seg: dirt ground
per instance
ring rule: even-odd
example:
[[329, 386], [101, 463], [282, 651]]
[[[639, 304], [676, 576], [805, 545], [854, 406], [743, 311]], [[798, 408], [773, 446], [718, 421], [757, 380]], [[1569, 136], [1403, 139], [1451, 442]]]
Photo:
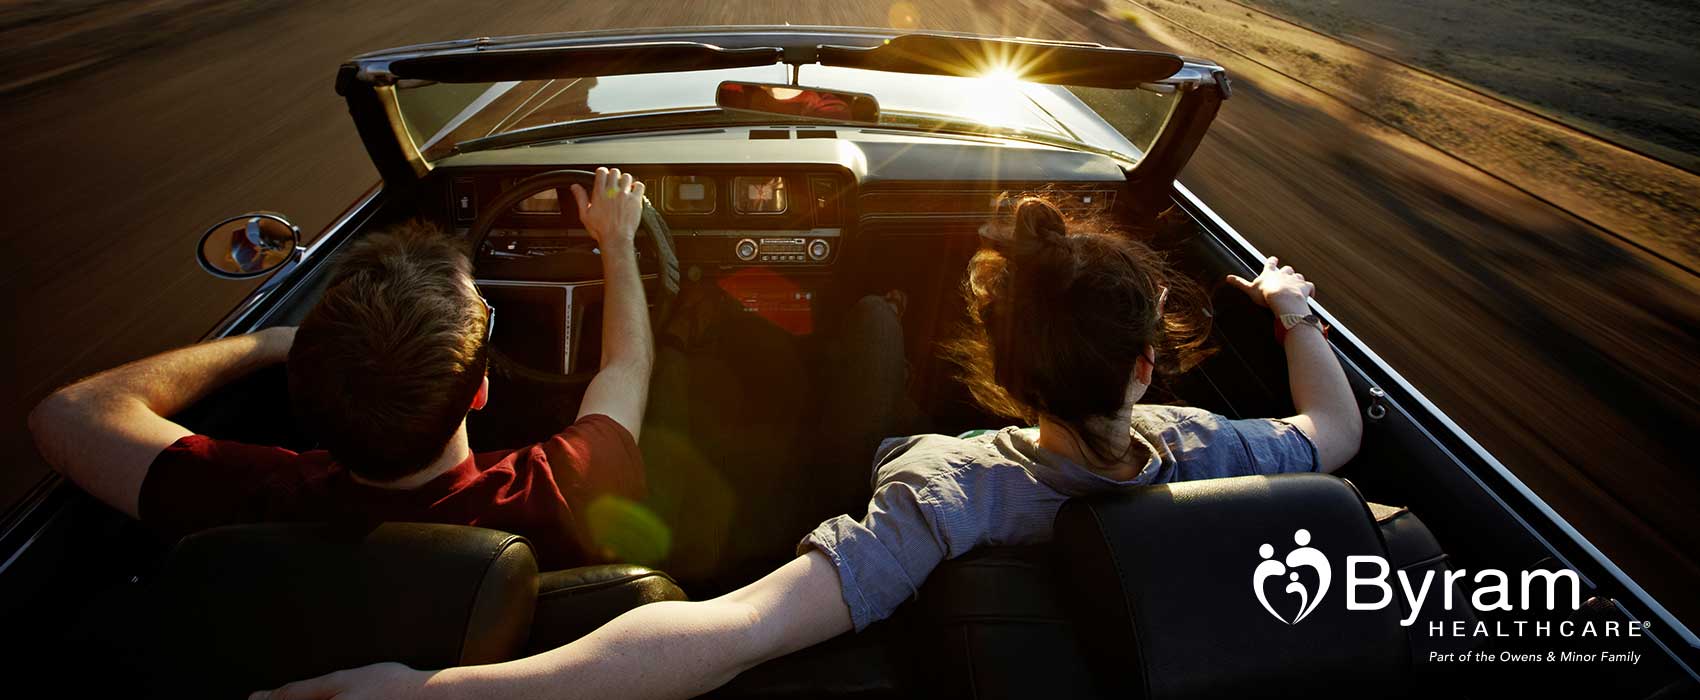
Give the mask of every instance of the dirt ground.
[[1336, 37], [1500, 95], [1610, 140], [1672, 162], [1691, 172], [1700, 172], [1700, 66], [1700, 6], [1684, 0], [1622, 0], [1608, 4], [1583, 0], [1430, 0], [1418, 3], [1383, 0], [1358, 0], [1345, 4], [1328, 0], [1242, 0], [1246, 3]]
[[84, 73], [147, 48], [192, 39], [201, 29], [252, 22], [264, 11], [281, 4], [273, 0], [17, 0], [0, 0], [0, 32], [7, 40], [0, 43], [0, 94], [51, 84], [55, 80]]
[[[1223, 60], [1239, 60], [1278, 72], [1283, 97], [1304, 102], [1311, 87], [1334, 98], [1325, 108], [1344, 107], [1340, 118], [1371, 121], [1441, 151], [1694, 272], [1700, 272], [1700, 176], [1487, 94], [1471, 91], [1450, 80], [1385, 59], [1356, 34], [1339, 40], [1252, 10], [1234, 0], [1136, 0], [1124, 6], [1123, 15], [1144, 17], [1147, 29], [1164, 42]], [[1669, 131], [1700, 122], [1700, 109], [1667, 109]], [[1654, 120], [1661, 112], [1651, 112], [1642, 120]]]
[[[1671, 260], [1697, 220], [1680, 213], [1663, 227], [1684, 232], [1665, 248], [1574, 216], [1361, 113], [1345, 98], [1311, 88], [1152, 18], [1130, 34], [1119, 17], [1131, 4], [1095, 14], [1035, 1], [896, 3], [874, 0], [813, 4], [768, 0], [715, 3], [576, 4], [523, 0], [468, 11], [462, 3], [298, 3], [268, 7], [240, 21], [194, 24], [173, 41], [151, 42], [7, 94], [0, 122], [11, 202], [0, 215], [0, 284], [13, 301], [8, 385], [17, 397], [1, 418], [0, 445], [21, 458], [0, 472], [0, 503], [10, 503], [45, 474], [23, 428], [23, 412], [53, 387], [78, 376], [201, 337], [251, 287], [208, 278], [192, 261], [193, 245], [203, 226], [242, 210], [285, 211], [308, 231], [317, 231], [377, 179], [332, 87], [333, 69], [344, 58], [374, 48], [450, 38], [606, 27], [780, 22], [954, 29], [1061, 39], [1121, 38], [1134, 45], [1172, 48], [1221, 60], [1236, 77], [1236, 91], [1182, 179], [1260, 248], [1293, 263], [1319, 284], [1319, 299], [1590, 538], [1681, 616], [1698, 619], [1700, 477], [1680, 440], [1700, 431], [1700, 284]], [[38, 24], [7, 24], [8, 10], [40, 3], [0, 2], [5, 39]], [[1636, 221], [1674, 211], [1637, 205], [1617, 215]], [[1700, 198], [1674, 189], [1667, 198], [1690, 205]], [[7, 82], [28, 73], [7, 65]]]

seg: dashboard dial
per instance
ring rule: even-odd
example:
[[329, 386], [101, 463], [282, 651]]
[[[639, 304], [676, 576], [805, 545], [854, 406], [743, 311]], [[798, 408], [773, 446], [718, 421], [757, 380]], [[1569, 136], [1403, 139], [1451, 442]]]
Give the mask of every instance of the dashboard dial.
[[751, 214], [773, 214], [786, 212], [789, 198], [785, 178], [777, 176], [739, 176], [733, 178], [733, 196], [735, 208], [738, 213]]
[[548, 188], [516, 204], [513, 211], [522, 214], [559, 214], [561, 210], [558, 190]]
[[663, 178], [664, 195], [662, 199], [664, 211], [668, 213], [687, 214], [706, 214], [715, 211], [718, 198], [716, 179], [710, 177], [694, 176], [668, 176]]

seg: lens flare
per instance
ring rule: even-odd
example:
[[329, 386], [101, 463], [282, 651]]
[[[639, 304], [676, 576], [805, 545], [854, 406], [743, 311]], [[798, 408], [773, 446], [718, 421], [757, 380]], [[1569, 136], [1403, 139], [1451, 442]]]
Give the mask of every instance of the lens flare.
[[890, 27], [897, 29], [915, 29], [919, 27], [919, 13], [913, 4], [906, 2], [898, 2], [891, 5], [888, 9], [888, 23]]
[[608, 560], [654, 566], [665, 559], [671, 550], [673, 537], [670, 529], [662, 519], [642, 504], [612, 495], [604, 495], [593, 500], [585, 511], [592, 540], [600, 555]]
[[997, 66], [981, 75], [981, 79], [1002, 87], [1012, 89], [1017, 88], [1022, 81], [1022, 75], [1014, 66]]

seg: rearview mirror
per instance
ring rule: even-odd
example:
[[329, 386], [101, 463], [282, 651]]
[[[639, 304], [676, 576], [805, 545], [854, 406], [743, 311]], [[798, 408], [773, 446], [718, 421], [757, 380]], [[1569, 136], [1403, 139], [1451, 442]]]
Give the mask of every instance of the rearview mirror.
[[269, 273], [295, 258], [300, 246], [299, 228], [281, 215], [267, 212], [253, 212], [224, 220], [209, 228], [202, 237], [197, 252], [197, 259], [202, 268], [211, 274], [228, 279], [248, 279]]
[[785, 85], [728, 81], [720, 83], [716, 96], [716, 105], [723, 109], [788, 115], [835, 121], [877, 123], [879, 118], [879, 106], [876, 98], [869, 94]]

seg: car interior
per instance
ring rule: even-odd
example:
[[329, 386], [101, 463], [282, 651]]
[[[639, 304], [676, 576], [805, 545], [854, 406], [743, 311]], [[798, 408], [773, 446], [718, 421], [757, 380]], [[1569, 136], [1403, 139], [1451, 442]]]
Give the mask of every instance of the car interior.
[[[248, 525], [208, 531], [171, 546], [124, 522], [131, 579], [111, 580], [81, 611], [90, 637], [116, 608], [152, 594], [158, 644], [114, 653], [171, 688], [234, 691], [386, 658], [428, 667], [512, 659], [570, 641], [638, 603], [714, 597], [786, 562], [807, 528], [868, 497], [869, 456], [819, 453], [819, 407], [826, 404], [834, 319], [863, 296], [904, 291], [903, 335], [918, 432], [955, 433], [1010, 424], [977, 408], [936, 349], [963, 321], [962, 273], [1005, 193], [1038, 192], [1146, 238], [1211, 293], [1215, 354], [1188, 374], [1163, 378], [1145, 400], [1198, 406], [1236, 418], [1289, 415], [1284, 363], [1263, 311], [1218, 281], [1244, 264], [1183, 207], [1134, 206], [1113, 167], [1093, 168], [1088, 155], [992, 159], [990, 146], [951, 143], [956, 159], [989, 176], [979, 182], [937, 169], [923, 147], [901, 150], [871, 173], [834, 159], [831, 139], [791, 133], [788, 163], [756, 166], [714, 165], [751, 135], [686, 149], [626, 150], [624, 159], [520, 167], [475, 163], [438, 169], [414, 201], [396, 200], [366, 230], [421, 215], [464, 237], [483, 215], [494, 221], [476, 264], [480, 289], [500, 311], [490, 405], [469, 420], [475, 450], [513, 448], [543, 438], [572, 420], [585, 375], [597, 366], [600, 290], [593, 243], [552, 191], [491, 215], [475, 208], [539, 172], [617, 165], [648, 183], [678, 252], [679, 292], [659, 294], [661, 270], [651, 254], [642, 265], [653, 303], [664, 298], [672, 316], [655, 320], [663, 352], [656, 372], [678, 371], [687, 381], [654, 383], [643, 444], [652, 496], [645, 505], [669, 533], [665, 556], [553, 572], [541, 572], [521, 537], [474, 528], [393, 523], [353, 534], [328, 525]], [[1247, 610], [1213, 603], [1244, 583], [1189, 581], [1177, 561], [1225, 555], [1304, 513], [1313, 528], [1318, 516], [1408, 570], [1445, 569], [1461, 561], [1538, 561], [1544, 550], [1491, 523], [1499, 508], [1464, 513], [1449, 504], [1432, 520], [1420, 504], [1458, 495], [1427, 463], [1435, 446], [1414, 423], [1392, 417], [1369, 422], [1361, 455], [1335, 476], [1247, 478], [1174, 485], [1077, 501], [1060, 514], [1053, 547], [988, 548], [945, 564], [892, 620], [745, 672], [716, 696], [867, 695], [1202, 697], [1240, 681], [1266, 683], [1274, 675], [1298, 688], [1325, 689], [1348, 678], [1379, 684], [1411, 677], [1431, 642], [1398, 626], [1395, 605], [1382, 616], [1319, 612], [1314, 647], [1260, 648], [1257, 634], [1234, 634]], [[214, 436], [311, 449], [312, 438], [276, 414], [285, 381], [280, 367], [228, 387], [179, 419]], [[307, 282], [273, 323], [295, 323], [320, 290]], [[654, 557], [654, 542], [627, 541], [627, 552]], [[848, 493], [799, 496], [798, 492], [842, 484]], [[1053, 666], [1057, 673], [1024, 672], [1015, 662]], [[1353, 371], [1353, 385], [1367, 399], [1367, 377]], [[686, 153], [702, 162], [655, 162]], [[1330, 646], [1341, 636], [1376, 642]], [[1241, 653], [1219, 646], [1223, 638], [1239, 640]]]
[[[5, 601], [51, 601], [21, 615], [42, 625], [45, 650], [77, 649], [73, 657], [42, 660], [50, 668], [79, 668], [90, 658], [116, 670], [82, 682], [194, 695], [232, 694], [385, 659], [427, 668], [513, 659], [573, 641], [632, 606], [659, 601], [705, 599], [736, 589], [795, 556], [797, 541], [820, 520], [866, 507], [872, 454], [826, 452], [843, 361], [840, 322], [860, 299], [901, 291], [907, 404], [894, 434], [957, 433], [1012, 424], [977, 407], [939, 350], [966, 320], [961, 284], [981, 226], [1008, 213], [1009, 195], [1042, 194], [1078, 217], [1097, 217], [1147, 241], [1208, 293], [1214, 354], [1187, 374], [1161, 377], [1144, 401], [1196, 406], [1236, 418], [1290, 416], [1285, 361], [1264, 311], [1221, 280], [1250, 271], [1248, 251], [1192, 200], [1135, 184], [1109, 156], [966, 135], [912, 133], [872, 127], [782, 124], [591, 138], [447, 155], [410, 189], [390, 191], [351, 239], [415, 217], [435, 223], [473, 250], [478, 288], [498, 311], [489, 405], [468, 418], [474, 451], [513, 449], [545, 438], [570, 423], [600, 356], [602, 287], [596, 243], [579, 224], [565, 184], [600, 166], [617, 167], [646, 183], [651, 204], [638, 243], [659, 351], [642, 439], [650, 496], [607, 521], [598, 536], [607, 561], [564, 571], [541, 571], [522, 536], [477, 528], [401, 523], [354, 530], [328, 523], [227, 526], [169, 543], [86, 498], [71, 505], [76, 526], [49, 530], [58, 541], [27, 556], [59, 558], [33, 579], [8, 578]], [[721, 697], [1219, 697], [1232, 694], [1336, 695], [1343, 686], [1381, 694], [1494, 696], [1578, 682], [1562, 671], [1477, 677], [1419, 662], [1440, 643], [1419, 632], [1428, 622], [1477, 621], [1474, 610], [1426, 608], [1415, 626], [1403, 627], [1404, 602], [1369, 615], [1329, 605], [1276, 641], [1245, 585], [1260, 543], [1302, 527], [1327, 529], [1336, 550], [1385, 554], [1399, 572], [1538, 567], [1553, 553], [1415, 414], [1382, 391], [1386, 375], [1355, 344], [1335, 343], [1367, 418], [1360, 454], [1337, 474], [1239, 478], [1144, 488], [1071, 501], [1058, 516], [1052, 545], [986, 548], [942, 565], [893, 619], [752, 669], [712, 694]], [[281, 366], [229, 385], [177, 419], [202, 434], [305, 450], [315, 443], [289, 416]], [[289, 290], [263, 324], [295, 325], [324, 289], [323, 264]], [[1627, 620], [1605, 589], [1575, 617]], [[1202, 581], [1191, 573], [1223, 559], [1246, 562], [1231, 579]], [[1623, 685], [1613, 695], [1649, 698], [1661, 688]], [[1510, 643], [1460, 639], [1462, 650]]]

